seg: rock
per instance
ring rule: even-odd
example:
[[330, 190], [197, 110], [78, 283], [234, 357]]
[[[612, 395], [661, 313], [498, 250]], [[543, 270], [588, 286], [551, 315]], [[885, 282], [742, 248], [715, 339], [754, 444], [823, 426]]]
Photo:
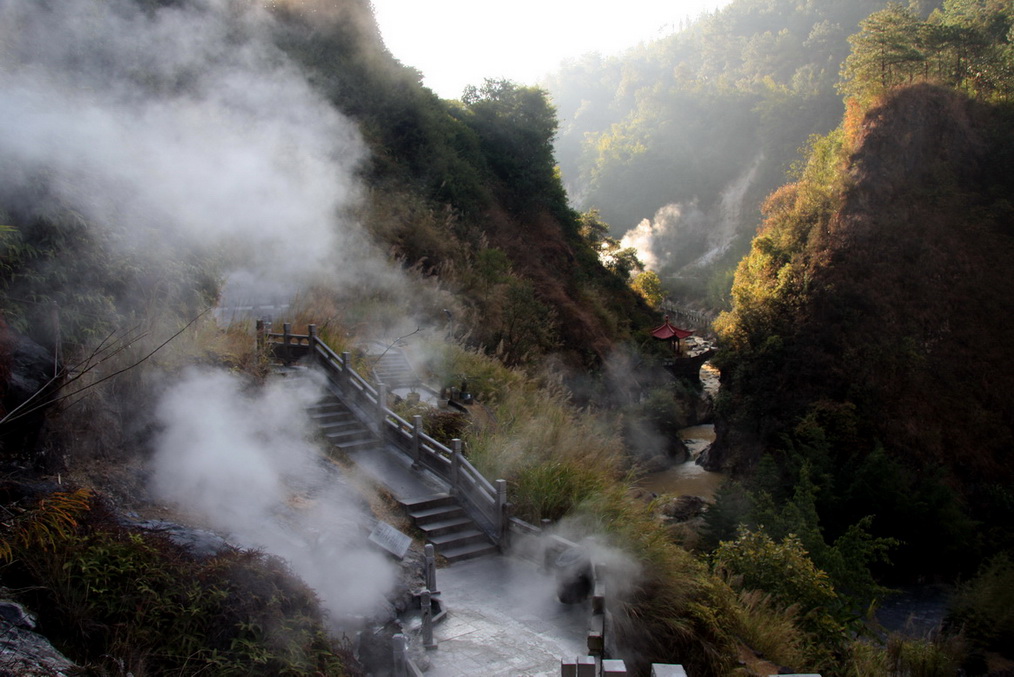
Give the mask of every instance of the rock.
[[228, 542], [216, 533], [206, 530], [189, 527], [163, 520], [148, 520], [140, 522], [123, 521], [126, 525], [138, 527], [150, 531], [161, 533], [168, 537], [173, 543], [185, 549], [196, 557], [201, 558], [208, 558], [213, 557], [232, 548]]
[[669, 500], [662, 504], [659, 508], [659, 513], [664, 517], [675, 522], [685, 522], [700, 516], [707, 510], [708, 504], [702, 497], [686, 495], [676, 497]]
[[66, 677], [78, 667], [53, 647], [49, 640], [32, 630], [35, 625], [34, 616], [18, 603], [8, 600], [0, 600], [0, 661], [0, 677]]

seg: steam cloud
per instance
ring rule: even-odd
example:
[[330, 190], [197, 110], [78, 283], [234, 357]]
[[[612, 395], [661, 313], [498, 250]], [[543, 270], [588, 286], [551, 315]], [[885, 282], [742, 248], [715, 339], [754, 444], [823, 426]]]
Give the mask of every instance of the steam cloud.
[[743, 224], [743, 212], [745, 196], [755, 179], [763, 158], [761, 153], [742, 174], [724, 188], [715, 207], [703, 209], [695, 202], [669, 204], [658, 210], [652, 219], [644, 219], [635, 227], [626, 232], [620, 242], [622, 248], [633, 247], [646, 268], [656, 271], [671, 270], [677, 271], [683, 267], [707, 265], [726, 250]]
[[230, 541], [243, 547], [258, 548], [284, 558], [301, 578], [316, 590], [335, 619], [372, 614], [395, 581], [393, 566], [379, 553], [360, 546], [367, 515], [355, 502], [353, 493], [324, 461], [308, 435], [306, 408], [320, 397], [320, 387], [307, 376], [291, 380], [279, 380], [253, 392], [245, 392], [245, 383], [238, 377], [223, 371], [207, 373], [190, 372], [162, 398], [157, 415], [164, 426], [153, 463], [155, 495], [205, 519], [213, 528], [228, 534]]
[[14, 200], [41, 175], [60, 202], [116, 232], [116, 240], [138, 249], [162, 246], [212, 248], [228, 252], [234, 263], [263, 277], [272, 270], [280, 280], [323, 266], [355, 275], [367, 247], [353, 225], [339, 220], [340, 209], [356, 196], [353, 171], [365, 154], [357, 129], [315, 92], [297, 69], [268, 39], [270, 15], [254, 3], [203, 0], [146, 12], [128, 0], [57, 2], [13, 0], [0, 5], [0, 117], [0, 155], [5, 161], [0, 171], [5, 199]]
[[[289, 290], [319, 271], [338, 272], [361, 285], [397, 281], [397, 275], [375, 257], [360, 230], [341, 214], [358, 197], [354, 173], [366, 151], [356, 128], [313, 89], [295, 65], [269, 41], [272, 17], [255, 2], [200, 0], [155, 8], [126, 0], [7, 0], [0, 7], [0, 196], [7, 205], [38, 197], [40, 184], [59, 206], [79, 212], [127, 251], [222, 251], [236, 279], [254, 280], [277, 293], [285, 280]], [[305, 438], [303, 409], [318, 391], [304, 383], [271, 385], [261, 394], [247, 394], [237, 377], [215, 372], [188, 374], [166, 393], [158, 414], [164, 427], [154, 461], [154, 489], [161, 499], [195, 512], [241, 545], [259, 547], [287, 559], [295, 572], [316, 589], [332, 611], [343, 616], [370, 612], [393, 582], [393, 570], [378, 554], [350, 547], [342, 538], [357, 536], [363, 514], [333, 474], [321, 472], [317, 452]]]

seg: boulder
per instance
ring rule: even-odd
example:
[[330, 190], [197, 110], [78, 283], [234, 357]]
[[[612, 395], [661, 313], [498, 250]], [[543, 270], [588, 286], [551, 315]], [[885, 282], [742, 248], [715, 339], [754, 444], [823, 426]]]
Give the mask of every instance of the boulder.
[[39, 677], [64, 677], [76, 673], [77, 666], [53, 647], [49, 640], [34, 631], [35, 619], [23, 606], [10, 600], [0, 600], [0, 676]]
[[659, 506], [659, 513], [667, 519], [676, 522], [685, 522], [700, 516], [707, 510], [708, 505], [704, 498], [697, 496], [686, 495], [673, 498], [666, 501]]

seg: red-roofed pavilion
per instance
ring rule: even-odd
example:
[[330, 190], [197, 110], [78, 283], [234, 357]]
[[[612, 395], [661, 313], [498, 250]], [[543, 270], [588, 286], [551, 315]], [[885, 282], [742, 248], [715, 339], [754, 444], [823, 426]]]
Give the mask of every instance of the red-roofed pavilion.
[[671, 341], [674, 353], [678, 356], [682, 351], [682, 340], [694, 334], [694, 330], [687, 330], [679, 328], [670, 323], [669, 316], [665, 316], [664, 323], [650, 332], [655, 339]]

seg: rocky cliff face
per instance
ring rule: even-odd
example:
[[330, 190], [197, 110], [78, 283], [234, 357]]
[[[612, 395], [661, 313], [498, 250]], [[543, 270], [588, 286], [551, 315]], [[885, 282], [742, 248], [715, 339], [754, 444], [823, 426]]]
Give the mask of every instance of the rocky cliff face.
[[[967, 483], [1011, 478], [1005, 455], [1014, 441], [1014, 345], [1007, 336], [1014, 301], [1008, 291], [1014, 258], [1014, 143], [1008, 110], [980, 104], [952, 92], [927, 86], [899, 90], [862, 118], [846, 124], [846, 164], [840, 168], [842, 188], [831, 213], [806, 223], [787, 265], [771, 274], [786, 281], [761, 308], [764, 322], [741, 313], [738, 326], [753, 332], [751, 341], [728, 353], [723, 369], [724, 401], [716, 428], [719, 438], [709, 457], [710, 468], [743, 471], [753, 466], [763, 451], [777, 446], [796, 432], [804, 416], [821, 423], [824, 432], [861, 449], [880, 444], [907, 462], [945, 468]], [[776, 240], [789, 222], [800, 229], [798, 216], [771, 216], [759, 235]], [[760, 259], [757, 242], [747, 265]]]

